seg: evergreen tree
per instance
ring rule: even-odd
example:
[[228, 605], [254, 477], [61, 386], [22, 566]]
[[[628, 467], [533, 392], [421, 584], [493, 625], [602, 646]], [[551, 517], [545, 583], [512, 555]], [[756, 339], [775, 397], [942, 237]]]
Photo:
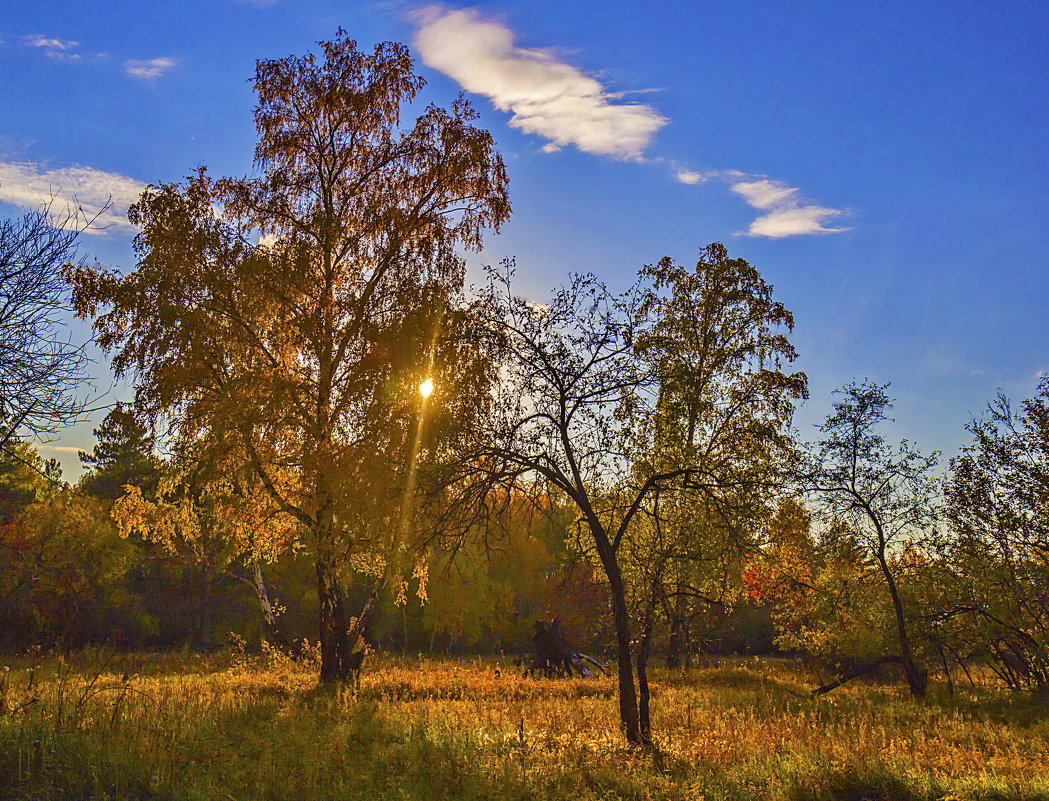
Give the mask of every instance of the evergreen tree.
[[118, 403], [104, 418], [101, 425], [92, 431], [98, 441], [91, 454], [80, 452], [80, 461], [90, 471], [80, 480], [80, 487], [86, 493], [99, 498], [115, 500], [122, 496], [126, 485], [140, 487], [146, 495], [153, 495], [160, 477], [161, 464], [154, 452], [154, 439], [143, 422], [139, 420], [129, 406]]

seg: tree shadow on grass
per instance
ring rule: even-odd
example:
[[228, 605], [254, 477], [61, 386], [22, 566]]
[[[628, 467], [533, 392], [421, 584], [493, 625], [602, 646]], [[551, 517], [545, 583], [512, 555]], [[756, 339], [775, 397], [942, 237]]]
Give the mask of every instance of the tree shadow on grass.
[[[957, 798], [956, 791], [938, 781], [925, 781], [910, 779], [879, 772], [863, 773], [837, 773], [793, 788], [788, 797], [795, 801], [939, 801], [946, 798]], [[993, 789], [982, 789], [971, 796], [982, 801], [1049, 801], [1049, 797], [1042, 795], [1033, 796], [1027, 791], [1005, 791]]]
[[[470, 750], [455, 742], [442, 740], [414, 721], [399, 719], [390, 707], [369, 701], [312, 693], [301, 704], [275, 709], [267, 720], [260, 720], [257, 711], [216, 723], [182, 759], [189, 765], [185, 778], [185, 798], [208, 798], [212, 790], [222, 790], [224, 797], [251, 799], [395, 799], [406, 801], [429, 799], [485, 799], [502, 796], [494, 789], [492, 780], [472, 760]], [[209, 758], [209, 754], [225, 754], [221, 761]]]
[[969, 714], [978, 719], [982, 719], [1004, 724], [1018, 728], [1027, 728], [1042, 725], [1049, 719], [1049, 697], [1029, 692], [1012, 692], [999, 691], [975, 696], [964, 696], [960, 695], [953, 699], [948, 695], [936, 701], [947, 710]]
[[72, 730], [54, 738], [44, 726], [37, 732], [0, 727], [0, 801], [106, 798], [112, 801], [210, 801], [217, 798], [322, 801], [329, 799], [463, 800], [529, 797], [522, 783], [494, 779], [473, 762], [471, 749], [456, 741], [435, 736], [414, 721], [397, 719], [388, 707], [339, 694], [308, 691], [293, 699], [267, 692], [229, 713], [173, 723], [164, 741], [144, 742], [140, 734], [128, 729]]

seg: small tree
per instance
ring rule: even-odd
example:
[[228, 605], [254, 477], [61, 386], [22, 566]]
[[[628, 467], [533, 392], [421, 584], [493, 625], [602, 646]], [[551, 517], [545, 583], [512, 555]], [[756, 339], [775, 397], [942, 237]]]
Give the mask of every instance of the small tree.
[[819, 429], [825, 437], [812, 446], [802, 476], [802, 484], [814, 497], [816, 504], [832, 517], [847, 524], [863, 554], [874, 562], [890, 601], [899, 656], [912, 695], [923, 696], [927, 685], [927, 671], [919, 665], [909, 630], [913, 615], [905, 607], [900, 582], [907, 562], [904, 558], [906, 546], [914, 544], [934, 521], [936, 488], [931, 472], [938, 460], [938, 454], [924, 456], [906, 440], [893, 449], [877, 429], [889, 419], [886, 412], [893, 407], [885, 386], [866, 381], [850, 383], [835, 393], [842, 396]]
[[951, 529], [942, 553], [948, 570], [954, 576], [952, 604], [945, 607], [945, 616], [955, 619], [954, 641], [970, 648], [975, 644], [992, 659], [1004, 681], [1014, 687], [1030, 687], [1049, 692], [1049, 380], [1043, 380], [1035, 397], [1024, 401], [1020, 415], [1001, 394], [989, 407], [987, 416], [968, 425], [974, 442], [951, 462], [952, 472], [946, 485], [946, 513]]
[[[652, 538], [661, 498], [691, 494], [709, 501], [708, 509], [728, 501], [730, 490], [758, 460], [768, 461], [770, 443], [764, 439], [789, 417], [790, 398], [804, 392], [804, 375], [785, 376], [778, 371], [778, 359], [790, 360], [794, 353], [774, 329], [791, 324], [788, 312], [770, 300], [771, 287], [743, 260], [728, 259], [724, 248], [719, 243], [706, 248], [694, 272], [674, 267], [668, 260], [642, 274], [653, 281], [616, 295], [592, 276], [575, 276], [544, 306], [513, 296], [510, 271], [494, 275], [487, 297], [492, 328], [501, 339], [503, 359], [496, 407], [462, 476], [468, 488], [511, 484], [541, 507], [560, 497], [578, 513], [577, 547], [605, 573], [616, 644], [620, 721], [629, 743], [650, 742], [644, 612], [674, 575], [665, 566], [687, 563], [688, 534], [700, 539], [710, 530], [677, 528], [670, 539]], [[693, 438], [682, 444], [677, 440], [691, 424]], [[697, 314], [699, 322], [685, 322], [689, 314]], [[669, 286], [669, 300], [658, 293]], [[636, 652], [635, 635], [642, 635]]]
[[480, 431], [476, 451], [464, 461], [462, 479], [468, 494], [480, 486], [479, 501], [484, 505], [493, 486], [506, 498], [512, 489], [530, 494], [537, 506], [547, 505], [552, 494], [563, 494], [580, 514], [580, 547], [601, 565], [609, 586], [610, 603], [616, 639], [620, 720], [629, 743], [642, 743], [631, 643], [631, 621], [619, 552], [624, 537], [644, 498], [659, 479], [640, 487], [625, 483], [633, 428], [628, 418], [617, 411], [630, 397], [641, 394], [652, 379], [634, 353], [638, 298], [636, 292], [614, 295], [593, 276], [572, 276], [568, 285], [557, 291], [547, 306], [514, 296], [511, 287], [512, 270], [493, 274], [487, 297], [493, 331], [499, 331], [504, 359], [496, 405], [485, 429]]
[[627, 536], [641, 631], [636, 660], [639, 677], [642, 731], [649, 731], [647, 665], [655, 623], [660, 617], [670, 625], [670, 652], [680, 651], [684, 628], [701, 610], [722, 609], [736, 598], [743, 557], [757, 547], [762, 521], [770, 514], [784, 466], [794, 450], [789, 430], [795, 401], [807, 395], [806, 375], [784, 371], [797, 355], [787, 336], [793, 328], [793, 314], [773, 298], [773, 289], [746, 259], [730, 258], [722, 243], [707, 245], [692, 270], [666, 259], [641, 271], [646, 283], [639, 314], [648, 321], [638, 337], [637, 352], [647, 363], [653, 379], [654, 403], [631, 407], [639, 435], [632, 448], [636, 482], [656, 476], [678, 476], [659, 480], [643, 503], [644, 523]]
[[19, 219], [0, 221], [0, 425], [0, 448], [19, 431], [32, 434], [49, 433], [80, 419], [86, 404], [79, 393], [86, 358], [81, 347], [71, 343], [64, 333], [63, 315], [69, 311], [68, 289], [61, 273], [63, 267], [76, 259], [78, 233], [86, 226], [77, 209], [57, 217], [48, 203], [41, 209], [27, 213]]
[[235, 463], [213, 461], [208, 454], [193, 450], [176, 454], [151, 491], [130, 482], [110, 513], [121, 536], [149, 543], [180, 566], [187, 582], [196, 641], [201, 642], [205, 632], [204, 619], [214, 594], [226, 576], [249, 586], [259, 601], [263, 625], [271, 644], [296, 657], [301, 649], [286, 637], [278, 624], [279, 606], [272, 601], [263, 578], [262, 566], [290, 553], [298, 538], [296, 522], [281, 511], [253, 471]]
[[125, 582], [129, 570], [135, 563], [133, 548], [120, 541], [102, 504], [62, 489], [60, 468], [55, 460], [43, 460], [27, 442], [12, 442], [0, 456], [0, 600], [0, 648], [20, 648], [34, 642], [69, 647], [102, 642], [133, 633], [140, 616], [136, 599], [127, 591]]
[[0, 454], [0, 608], [5, 620], [11, 621], [8, 637], [15, 641], [28, 631], [31, 625], [23, 619], [31, 616], [31, 608], [25, 599], [34, 589], [43, 560], [40, 555], [46, 546], [47, 532], [40, 536], [27, 522], [27, 511], [48, 500], [55, 494], [61, 471], [56, 460], [43, 460], [31, 445], [13, 437]]
[[[774, 533], [775, 540], [749, 567], [744, 579], [750, 596], [770, 605], [779, 645], [787, 649], [803, 651], [831, 669], [835, 674], [829, 682], [813, 691], [817, 694], [827, 692], [849, 680], [874, 671], [886, 663], [898, 662], [898, 635], [892, 604], [876, 561], [852, 528], [840, 520], [833, 520], [809, 538], [797, 539], [792, 532], [784, 542], [782, 530]], [[909, 580], [901, 589], [904, 606], [910, 610], [915, 602], [915, 581]], [[920, 565], [893, 559], [894, 570], [901, 572], [906, 567], [918, 569]]]

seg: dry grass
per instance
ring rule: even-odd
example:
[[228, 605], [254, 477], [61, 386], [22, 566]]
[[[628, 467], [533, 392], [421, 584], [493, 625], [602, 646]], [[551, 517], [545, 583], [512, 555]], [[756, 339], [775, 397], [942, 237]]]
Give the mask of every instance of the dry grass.
[[655, 672], [654, 710], [658, 747], [653, 753], [626, 748], [617, 728], [614, 680], [530, 680], [480, 660], [467, 663], [385, 659], [372, 662], [358, 692], [318, 690], [313, 673], [288, 664], [252, 664], [242, 659], [110, 660], [88, 653], [72, 666], [53, 661], [34, 666], [21, 661], [0, 677], [0, 798], [311, 799], [337, 798], [676, 799], [1049, 799], [1049, 710], [979, 689], [953, 699], [939, 693], [915, 703], [900, 688], [855, 684], [815, 700], [797, 696], [808, 678], [788, 664], [752, 660], [676, 673]]

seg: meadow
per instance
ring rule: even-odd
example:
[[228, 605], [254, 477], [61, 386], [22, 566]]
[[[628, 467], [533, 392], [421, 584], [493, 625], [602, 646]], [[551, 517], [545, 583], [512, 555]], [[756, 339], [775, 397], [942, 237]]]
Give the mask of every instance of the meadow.
[[751, 658], [677, 671], [654, 671], [654, 750], [628, 748], [618, 730], [614, 679], [521, 679], [517, 667], [494, 660], [457, 661], [384, 657], [369, 661], [358, 688], [318, 688], [315, 671], [283, 660], [227, 652], [212, 656], [165, 657], [88, 652], [69, 658], [10, 657], [0, 676], [0, 798], [10, 799], [748, 799], [1049, 799], [1049, 711], [1026, 696], [1006, 697], [988, 687], [960, 687], [952, 698], [939, 685], [922, 701], [911, 700], [903, 686], [853, 683], [817, 699], [804, 696], [815, 677], [791, 662]]

